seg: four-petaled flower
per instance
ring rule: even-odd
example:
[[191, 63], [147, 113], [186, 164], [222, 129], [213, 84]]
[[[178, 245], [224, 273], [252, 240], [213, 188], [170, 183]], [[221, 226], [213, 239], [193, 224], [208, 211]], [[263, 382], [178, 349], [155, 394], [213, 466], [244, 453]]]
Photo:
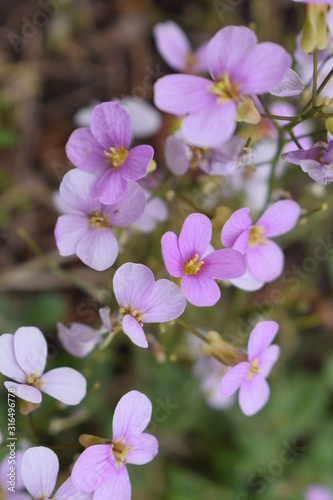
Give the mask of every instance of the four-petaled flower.
[[139, 185], [134, 182], [129, 182], [125, 193], [121, 200], [113, 204], [105, 205], [90, 196], [90, 191], [96, 180], [96, 174], [73, 169], [65, 175], [60, 186], [61, 201], [68, 207], [67, 214], [59, 216], [55, 229], [55, 238], [60, 255], [65, 256], [75, 254], [88, 266], [99, 271], [105, 270], [114, 264], [118, 254], [118, 242], [112, 230], [113, 227], [129, 225], [135, 221], [143, 214], [145, 207], [145, 196]]
[[140, 347], [148, 348], [148, 343], [143, 330], [144, 323], [161, 323], [171, 321], [177, 318], [184, 312], [186, 305], [186, 301], [181, 290], [177, 285], [166, 279], [161, 279], [156, 281], [152, 272], [149, 268], [141, 264], [127, 263], [119, 268], [114, 275], [113, 284], [114, 293], [117, 301], [120, 307], [120, 312], [123, 316], [122, 323], [122, 327], [124, 332], [131, 340], [135, 344]]
[[275, 203], [267, 209], [254, 225], [250, 216], [250, 212], [249, 208], [243, 208], [236, 211], [228, 220], [225, 224], [222, 230], [221, 237], [222, 242], [226, 247], [235, 249], [243, 254], [246, 261], [248, 273], [259, 282], [263, 283], [270, 282], [276, 279], [282, 272], [284, 264], [284, 254], [278, 245], [269, 239], [283, 234], [291, 230], [297, 223], [300, 213], [300, 207], [296, 202], [289, 200], [282, 200]]
[[169, 273], [176, 278], [181, 278], [181, 288], [187, 300], [195, 306], [213, 306], [220, 298], [220, 290], [214, 279], [228, 280], [242, 276], [245, 271], [245, 264], [243, 256], [235, 250], [225, 249], [214, 251], [210, 245], [212, 234], [212, 224], [208, 217], [202, 214], [192, 214], [187, 217], [177, 238], [176, 234], [170, 231], [164, 234], [161, 240], [163, 260]]
[[155, 104], [159, 109], [179, 116], [186, 115], [182, 125], [182, 130], [187, 141], [198, 146], [210, 147], [228, 139], [233, 135], [236, 127], [236, 121], [245, 121], [249, 123], [259, 123], [260, 115], [255, 107], [250, 95], [267, 93], [275, 88], [284, 78], [291, 66], [291, 57], [281, 46], [268, 42], [257, 44], [257, 38], [253, 31], [246, 27], [228, 26], [220, 30], [209, 43], [207, 50], [208, 67], [214, 81], [202, 77], [191, 75], [168, 75], [161, 78], [155, 83]]
[[55, 368], [46, 373], [44, 371], [47, 359], [47, 343], [43, 334], [38, 328], [32, 327], [21, 327], [13, 334], [3, 334], [0, 338], [0, 372], [5, 376], [15, 380], [15, 382], [6, 381], [4, 385], [8, 389], [15, 389], [16, 396], [34, 404], [39, 404], [42, 400], [42, 391], [67, 405], [75, 405], [79, 404], [86, 394], [86, 380], [78, 371], [67, 367]]
[[90, 445], [81, 455], [75, 464], [72, 473], [72, 479], [76, 488], [85, 492], [94, 492], [94, 500], [104, 500], [108, 499], [121, 500], [129, 500], [131, 496], [131, 485], [126, 467], [126, 463], [140, 465], [150, 462], [158, 452], [158, 443], [155, 437], [143, 432], [151, 420], [152, 408], [150, 400], [143, 394], [137, 391], [131, 391], [122, 397], [116, 407], [113, 420], [113, 434], [112, 441], [105, 440], [105, 444]]
[[250, 335], [248, 345], [248, 362], [242, 362], [231, 368], [229, 372], [222, 378], [221, 387], [221, 391], [222, 397], [227, 398], [235, 393], [239, 388], [239, 404], [242, 411], [245, 415], [249, 416], [253, 415], [263, 408], [269, 398], [270, 390], [266, 379], [270, 373], [279, 356], [280, 352], [279, 346], [275, 345], [270, 345], [277, 333], [279, 326], [275, 321], [262, 321], [256, 325]]
[[154, 152], [152, 146], [142, 145], [130, 149], [131, 133], [131, 121], [128, 112], [119, 104], [114, 101], [97, 105], [92, 112], [90, 120], [90, 128], [79, 128], [72, 133], [66, 145], [66, 152], [70, 161], [79, 168], [86, 171], [97, 171], [98, 175], [92, 186], [91, 193], [92, 197], [107, 205], [118, 202], [125, 194], [128, 181], [135, 181], [145, 176], [148, 166], [153, 157]]

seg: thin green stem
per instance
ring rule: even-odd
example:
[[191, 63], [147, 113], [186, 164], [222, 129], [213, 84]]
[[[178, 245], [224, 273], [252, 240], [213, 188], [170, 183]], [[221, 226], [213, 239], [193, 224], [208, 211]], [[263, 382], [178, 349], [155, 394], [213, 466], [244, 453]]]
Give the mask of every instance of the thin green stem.
[[318, 66], [318, 50], [316, 47], [313, 53], [313, 76], [312, 95], [312, 108], [316, 107], [317, 103], [317, 86]]
[[206, 337], [199, 332], [199, 331], [187, 324], [183, 321], [179, 319], [177, 319], [176, 322], [178, 325], [190, 332], [196, 336], [200, 339], [205, 342], [207, 342], [207, 341]]
[[278, 148], [275, 156], [272, 162], [272, 166], [269, 181], [269, 191], [268, 193], [266, 205], [268, 205], [271, 198], [272, 193], [274, 185], [275, 177], [275, 173], [277, 164], [280, 158], [281, 153], [284, 145], [284, 135], [282, 131], [279, 132], [278, 143]]
[[289, 134], [290, 136], [295, 143], [299, 149], [303, 149], [301, 145], [296, 137], [292, 131], [290, 129]]

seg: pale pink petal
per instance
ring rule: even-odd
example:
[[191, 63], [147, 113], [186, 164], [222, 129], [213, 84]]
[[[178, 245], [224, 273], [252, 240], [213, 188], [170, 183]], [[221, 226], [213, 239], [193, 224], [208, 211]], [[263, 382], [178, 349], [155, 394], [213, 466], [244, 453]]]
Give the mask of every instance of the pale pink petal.
[[142, 433], [134, 439], [131, 449], [128, 453], [127, 458], [127, 462], [130, 464], [142, 465], [147, 463], [151, 461], [157, 455], [159, 446], [157, 440], [152, 434]]
[[227, 280], [240, 277], [244, 274], [246, 269], [244, 257], [238, 251], [231, 249], [222, 249], [211, 253], [206, 257], [204, 259], [204, 264], [202, 269], [202, 273], [209, 278]]
[[178, 243], [180, 252], [182, 256], [183, 262], [187, 262], [197, 254], [199, 259], [200, 260], [210, 243], [212, 235], [212, 225], [210, 220], [206, 215], [194, 213], [189, 215], [186, 219], [182, 227], [179, 237]]
[[172, 21], [167, 21], [163, 23], [159, 23], [154, 26], [153, 34], [154, 34], [157, 50], [170, 67], [181, 72], [186, 70], [186, 57], [191, 51], [191, 47], [187, 37], [181, 28], [177, 24]]
[[208, 63], [208, 67], [211, 74], [214, 79], [218, 81], [225, 71], [228, 73], [229, 77], [233, 80], [234, 71], [247, 55], [250, 50], [257, 44], [257, 38], [253, 30], [246, 27], [229, 26], [219, 30], [209, 43], [207, 51]]
[[270, 92], [273, 96], [284, 97], [293, 96], [301, 94], [304, 89], [304, 85], [302, 83], [300, 78], [296, 72], [290, 68], [289, 68], [283, 78]]
[[72, 323], [69, 329], [60, 322], [57, 323], [58, 337], [65, 350], [75, 356], [81, 358], [87, 356], [102, 339], [101, 333], [88, 325], [79, 323]]
[[93, 493], [88, 492], [80, 492], [74, 485], [73, 481], [70, 476], [60, 487], [53, 496], [51, 500], [93, 500]]
[[202, 147], [211, 147], [216, 146], [222, 142], [228, 140], [233, 134], [236, 128], [236, 105], [232, 100], [219, 105], [217, 98], [216, 98], [204, 108], [192, 113], [185, 118], [182, 124], [182, 131], [186, 140], [194, 145]]
[[238, 278], [230, 280], [230, 283], [234, 286], [240, 289], [247, 291], [256, 291], [260, 289], [264, 286], [264, 283], [258, 280], [251, 275], [248, 270], [247, 270], [244, 275]]
[[263, 408], [269, 399], [270, 391], [267, 381], [263, 377], [259, 375], [254, 374], [250, 379], [245, 378], [241, 385], [239, 395], [239, 404], [242, 411], [246, 416], [252, 416]]
[[178, 244], [178, 238], [175, 233], [168, 231], [163, 235], [161, 240], [162, 254], [163, 260], [166, 267], [171, 276], [177, 277], [181, 277], [183, 274], [183, 267], [184, 263], [183, 258], [180, 252]]
[[122, 327], [123, 331], [130, 339], [133, 343], [139, 347], [146, 348], [148, 347], [148, 343], [143, 329], [134, 317], [128, 314], [123, 317], [122, 323]]
[[148, 425], [150, 421], [152, 413], [152, 405], [149, 399], [143, 393], [133, 390], [124, 395], [117, 404], [114, 414], [113, 423], [113, 441], [120, 439], [124, 439], [126, 444], [132, 445], [137, 437], [143, 432]]
[[[304, 500], [333, 500], [333, 493], [328, 490], [320, 485], [311, 485], [306, 489], [305, 494]], [[293, 1], [297, 1], [299, 0], [295, 0]]]
[[275, 321], [262, 321], [257, 324], [250, 334], [248, 345], [248, 353], [249, 361], [251, 362], [262, 354], [272, 342], [278, 332], [279, 326]]
[[196, 275], [183, 275], [181, 282], [181, 287], [184, 294], [187, 300], [192, 304], [199, 307], [209, 307], [215, 305], [219, 300], [221, 295], [220, 290], [218, 286], [214, 280], [203, 275], [200, 272]]
[[75, 463], [72, 472], [72, 478], [74, 486], [79, 490], [85, 492], [91, 492], [96, 490], [104, 484], [110, 475], [114, 474], [115, 470], [114, 462], [111, 457], [111, 444], [105, 444], [103, 445], [94, 445], [87, 448], [79, 457]]
[[216, 101], [215, 97], [208, 89], [212, 84], [211, 80], [193, 75], [167, 75], [156, 81], [154, 88], [154, 96], [155, 104], [157, 108], [166, 112], [180, 116], [192, 112], [203, 110], [212, 103]]
[[44, 384], [40, 390], [67, 405], [78, 405], [86, 395], [87, 384], [86, 380], [78, 371], [71, 368], [61, 367], [52, 370], [44, 374], [41, 378], [41, 380]]
[[267, 209], [257, 222], [255, 226], [264, 228], [264, 235], [267, 237], [275, 237], [290, 231], [296, 224], [300, 215], [301, 211], [299, 204], [290, 200], [282, 200], [275, 203]]
[[282, 46], [269, 42], [264, 42], [252, 48], [237, 69], [234, 77], [241, 83], [240, 92], [244, 94], [259, 94], [271, 91], [278, 85], [286, 74], [292, 63], [292, 58]]
[[95, 270], [100, 271], [106, 270], [113, 265], [118, 255], [118, 242], [111, 229], [109, 228], [97, 229], [92, 228], [87, 230], [85, 234], [81, 237], [76, 249], [76, 253], [83, 263]]
[[104, 307], [99, 309], [99, 314], [104, 327], [106, 328], [106, 330], [110, 332], [112, 329], [112, 325], [110, 316], [111, 312], [110, 308], [107, 306]]
[[249, 247], [248, 243], [249, 241], [249, 229], [240, 234], [233, 246], [233, 249], [238, 251], [239, 252], [243, 255], [246, 253]]
[[127, 186], [127, 182], [122, 176], [121, 169], [115, 170], [108, 169], [104, 173], [99, 176], [95, 182], [92, 187], [91, 194], [92, 197], [98, 199], [102, 203], [106, 205], [117, 203], [125, 194]]
[[240, 235], [245, 231], [250, 228], [252, 224], [252, 220], [250, 217], [250, 208], [242, 208], [233, 213], [224, 225], [222, 230], [221, 237], [222, 244], [227, 247], [232, 247]]
[[155, 282], [154, 288], [149, 300], [146, 304], [142, 316], [142, 321], [145, 323], [155, 323], [172, 321], [180, 316], [184, 312], [186, 305], [186, 301], [184, 296], [180, 287], [166, 279], [160, 279]]
[[281, 275], [284, 265], [284, 255], [280, 247], [270, 240], [266, 240], [265, 245], [261, 245], [259, 244], [255, 247], [248, 249], [246, 256], [249, 271], [257, 280], [264, 282], [269, 282], [273, 281]]
[[152, 271], [147, 267], [141, 264], [134, 264], [129, 262], [117, 269], [113, 279], [113, 288], [116, 299], [120, 307], [126, 308], [129, 307], [140, 309], [141, 302], [148, 300], [153, 290], [155, 281]]
[[62, 180], [59, 190], [61, 198], [61, 201], [76, 212], [86, 213], [88, 215], [93, 210], [100, 210], [100, 204], [92, 199], [90, 195], [92, 186], [99, 173], [85, 172], [79, 169], [73, 169], [66, 173]]
[[28, 375], [34, 374], [40, 376], [43, 372], [45, 368], [47, 357], [47, 353], [48, 351], [46, 339], [40, 330], [34, 327], [21, 327], [16, 332], [14, 336], [14, 350], [16, 359], [19, 365], [24, 371]]
[[279, 357], [280, 353], [280, 347], [277, 345], [270, 345], [260, 356], [259, 354], [258, 366], [259, 372], [264, 378], [268, 377], [274, 365], [277, 361]]
[[84, 215], [63, 215], [58, 218], [55, 228], [55, 239], [58, 250], [61, 256], [66, 256], [71, 255], [76, 253], [76, 248], [79, 241], [81, 237], [85, 234], [88, 229], [88, 218]]
[[170, 171], [175, 175], [179, 176], [184, 174], [188, 169], [190, 165], [189, 158], [187, 152], [187, 147], [183, 140], [175, 135], [167, 137], [165, 144], [165, 151], [164, 151], [166, 163]]
[[96, 171], [104, 169], [108, 167], [107, 159], [101, 146], [95, 139], [89, 128], [78, 128], [72, 133], [66, 145], [66, 154], [72, 164], [81, 169], [87, 171]]
[[51, 450], [42, 446], [41, 446], [28, 449], [23, 456], [21, 464], [21, 477], [26, 488], [33, 498], [40, 499], [45, 498], [50, 498], [55, 487], [59, 468], [59, 461], [57, 455]]
[[24, 382], [26, 378], [26, 374], [19, 365], [17, 361], [15, 356], [14, 345], [14, 335], [6, 333], [0, 336], [0, 372], [5, 376], [13, 379], [18, 382]]
[[131, 500], [131, 486], [127, 470], [124, 465], [119, 468], [114, 468], [113, 472], [109, 476], [103, 485], [96, 490], [94, 494], [94, 500], [105, 500], [109, 499], [116, 500]]
[[242, 362], [231, 368], [223, 377], [221, 383], [221, 394], [223, 398], [227, 398], [233, 395], [240, 387], [243, 381], [246, 377], [250, 369], [250, 363]]
[[15, 396], [16, 396], [26, 401], [28, 401], [32, 403], [37, 404], [41, 403], [42, 399], [42, 396], [40, 391], [34, 387], [30, 385], [23, 384], [19, 384], [14, 382], [5, 382], [4, 384], [7, 390], [12, 389], [16, 390], [15, 391]]
[[135, 182], [128, 182], [127, 189], [124, 196], [115, 204], [107, 206], [103, 206], [103, 212], [108, 218], [110, 226], [125, 226], [134, 222], [143, 214], [146, 206], [146, 199], [142, 188]]
[[90, 125], [91, 131], [94, 137], [102, 146], [108, 152], [110, 147], [115, 147], [119, 146], [129, 150], [131, 138], [131, 121], [128, 113], [123, 106], [116, 102], [106, 102], [96, 106], [92, 112], [90, 120]]
[[152, 147], [148, 145], [139, 145], [129, 151], [128, 155], [121, 169], [122, 174], [123, 178], [129, 181], [134, 181], [139, 179], [145, 176], [147, 171], [148, 166], [154, 155], [154, 151]]

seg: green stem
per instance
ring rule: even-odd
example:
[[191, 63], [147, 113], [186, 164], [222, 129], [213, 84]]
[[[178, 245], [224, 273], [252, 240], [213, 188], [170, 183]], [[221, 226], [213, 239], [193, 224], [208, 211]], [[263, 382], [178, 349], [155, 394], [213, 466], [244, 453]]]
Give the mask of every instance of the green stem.
[[312, 108], [316, 107], [317, 103], [317, 90], [318, 62], [318, 50], [316, 47], [313, 53], [313, 77], [312, 96]]
[[206, 337], [199, 332], [199, 331], [187, 324], [183, 321], [179, 319], [177, 319], [176, 322], [178, 325], [190, 332], [196, 336], [200, 339], [205, 342], [207, 342], [207, 341]]
[[271, 197], [274, 185], [275, 176], [275, 172], [277, 164], [280, 158], [281, 153], [284, 145], [284, 135], [282, 131], [279, 132], [278, 143], [278, 148], [275, 156], [272, 163], [272, 167], [269, 180], [269, 190], [266, 205], [268, 205]]

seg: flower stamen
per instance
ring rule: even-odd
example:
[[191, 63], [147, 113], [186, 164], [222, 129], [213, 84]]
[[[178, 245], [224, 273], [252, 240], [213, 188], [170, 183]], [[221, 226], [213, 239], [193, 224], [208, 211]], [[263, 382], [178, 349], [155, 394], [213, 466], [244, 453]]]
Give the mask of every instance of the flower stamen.
[[115, 147], [109, 147], [110, 151], [108, 151], [104, 150], [104, 154], [106, 155], [108, 163], [112, 169], [119, 169], [124, 163], [128, 155], [128, 150], [123, 147], [119, 146]]
[[120, 467], [123, 463], [126, 464], [127, 462], [127, 458], [126, 458], [128, 453], [131, 449], [131, 446], [125, 446], [124, 440], [122, 439], [121, 439], [111, 443], [111, 453], [114, 458], [115, 458], [117, 466]]
[[105, 229], [103, 228], [109, 227], [109, 223], [108, 219], [104, 215], [97, 211], [95, 211], [90, 215], [89, 222], [90, 227], [91, 227], [95, 229]]
[[204, 261], [199, 261], [198, 263], [198, 254], [194, 254], [196, 255], [186, 263], [185, 262], [183, 270], [184, 274], [192, 275], [196, 275], [199, 272], [202, 267], [204, 263]]
[[228, 73], [224, 72], [219, 81], [216, 82], [209, 87], [210, 92], [218, 96], [218, 103], [222, 104], [232, 100], [237, 102], [239, 99], [239, 89], [240, 85], [236, 82], [231, 82]]
[[251, 362], [250, 369], [246, 377], [249, 381], [255, 373], [256, 376], [257, 375], [259, 375], [258, 360], [257, 358]]
[[263, 246], [267, 245], [266, 244], [266, 239], [262, 234], [264, 231], [264, 227], [252, 226], [250, 229], [249, 234], [248, 245], [253, 248], [259, 244]]

